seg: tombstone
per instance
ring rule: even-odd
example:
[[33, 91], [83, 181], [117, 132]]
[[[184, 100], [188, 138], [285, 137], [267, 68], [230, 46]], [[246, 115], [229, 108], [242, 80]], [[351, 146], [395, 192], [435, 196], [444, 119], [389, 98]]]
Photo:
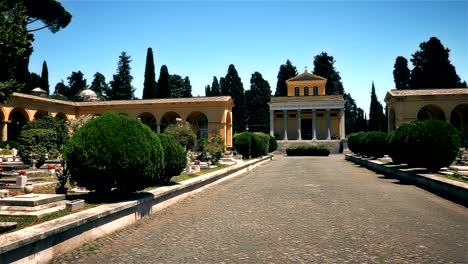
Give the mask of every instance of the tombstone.
[[9, 197], [9, 191], [7, 190], [0, 190], [0, 199], [3, 198]]
[[27, 176], [20, 175], [16, 177], [16, 186], [22, 188], [26, 185], [27, 181]]
[[66, 209], [71, 210], [69, 211], [74, 211], [79, 210], [84, 208], [85, 204], [83, 199], [76, 199], [78, 200], [67, 201], [66, 205]]
[[17, 156], [18, 152], [18, 150], [14, 148], [12, 148], [11, 150], [12, 152], [12, 154], [15, 158]]

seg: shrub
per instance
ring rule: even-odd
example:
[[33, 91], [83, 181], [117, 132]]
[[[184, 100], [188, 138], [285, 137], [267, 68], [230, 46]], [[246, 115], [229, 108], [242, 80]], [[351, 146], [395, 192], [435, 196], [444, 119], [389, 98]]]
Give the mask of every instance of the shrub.
[[268, 154], [269, 146], [269, 142], [270, 140], [269, 135], [266, 134], [261, 132], [253, 132], [251, 135], [251, 139], [250, 154], [252, 158], [255, 158]]
[[269, 138], [269, 151], [270, 153], [276, 151], [278, 147], [277, 141], [276, 141], [275, 137], [274, 137], [270, 135]]
[[55, 139], [57, 147], [62, 145], [67, 141], [69, 137], [68, 128], [66, 122], [63, 120], [58, 118], [54, 118], [50, 115], [46, 115], [29, 123], [26, 123], [22, 128], [22, 130], [37, 129], [51, 129], [51, 130], [55, 131], [56, 135]]
[[50, 156], [58, 156], [57, 134], [54, 130], [50, 129], [29, 129], [27, 130], [22, 130], [19, 138], [18, 139], [19, 145], [18, 149], [18, 153], [22, 160], [26, 164], [31, 164], [31, 156], [30, 156], [32, 152], [36, 154], [36, 166], [39, 167], [43, 165], [46, 159], [46, 153]]
[[315, 146], [291, 146], [286, 149], [286, 152], [288, 156], [327, 156], [330, 154], [330, 150], [328, 146], [322, 145], [319, 145]]
[[212, 164], [218, 164], [218, 163], [222, 156], [225, 148], [224, 141], [219, 135], [215, 134], [210, 134], [209, 139], [200, 139], [198, 143], [200, 149], [201, 155], [196, 159], [203, 161], [211, 161]]
[[237, 152], [241, 154], [243, 158], [248, 159], [250, 156], [250, 151], [251, 143], [252, 133], [248, 132], [241, 132], [243, 133], [236, 134], [234, 137], [234, 144], [233, 144]]
[[354, 133], [348, 136], [348, 147], [353, 153], [358, 154], [362, 153], [362, 143], [361, 143], [363, 135], [366, 132], [356, 132], [358, 133]]
[[169, 182], [173, 176], [181, 175], [180, 174], [187, 164], [187, 155], [185, 150], [182, 146], [177, 140], [174, 136], [166, 133], [157, 134], [161, 142], [162, 147], [164, 151], [164, 159], [165, 163], [164, 170], [163, 174], [158, 178], [158, 182], [164, 184]]
[[396, 160], [406, 163], [411, 166], [416, 167], [423, 167], [432, 172], [437, 171], [441, 168], [450, 165], [455, 159], [458, 153], [460, 146], [460, 137], [457, 130], [451, 125], [444, 121], [432, 120], [418, 121], [411, 122], [407, 125], [398, 128], [391, 140], [392, 150], [396, 155]]
[[90, 121], [77, 130], [67, 142], [64, 149], [64, 155], [71, 175], [71, 179], [79, 185], [98, 192], [106, 192], [115, 188], [121, 192], [129, 192], [140, 190], [156, 181], [157, 177], [161, 176], [164, 169], [164, 153], [159, 138], [146, 126], [135, 119], [122, 115], [107, 113]]
[[196, 141], [197, 137], [197, 136], [192, 125], [191, 125], [187, 122], [178, 121], [177, 123], [169, 125], [165, 130], [164, 132], [170, 134], [172, 134], [182, 146], [186, 149], [191, 149], [194, 145]]
[[388, 154], [387, 133], [378, 131], [373, 131], [365, 133], [361, 136], [362, 138], [361, 142], [363, 145], [363, 153], [361, 154], [368, 156], [376, 158], [380, 158], [387, 154]]
[[10, 140], [6, 141], [0, 142], [0, 148], [5, 149], [14, 149], [12, 148], [18, 149], [19, 147], [19, 143], [15, 141], [11, 141]]

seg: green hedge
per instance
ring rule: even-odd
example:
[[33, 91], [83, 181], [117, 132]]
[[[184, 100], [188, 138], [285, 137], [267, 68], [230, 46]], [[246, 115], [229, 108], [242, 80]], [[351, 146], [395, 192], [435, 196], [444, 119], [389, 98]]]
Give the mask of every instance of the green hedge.
[[277, 141], [276, 141], [275, 137], [270, 135], [269, 138], [269, 151], [270, 153], [276, 151], [278, 147]]
[[159, 138], [146, 126], [135, 119], [127, 116], [107, 113], [90, 121], [79, 128], [67, 142], [64, 149], [64, 156], [71, 175], [71, 180], [75, 181], [78, 185], [98, 192], [108, 192], [115, 188], [120, 192], [130, 192], [141, 190], [157, 181], [164, 169], [164, 152]]
[[51, 157], [56, 157], [58, 154], [57, 138], [57, 134], [54, 130], [50, 129], [29, 129], [27, 130], [22, 130], [18, 139], [19, 146], [18, 147], [18, 154], [22, 160], [26, 164], [31, 164], [31, 156], [30, 156], [32, 152], [36, 154], [36, 165], [38, 168], [43, 165], [46, 159], [46, 154]]
[[197, 157], [197, 159], [205, 162], [209, 161], [213, 164], [218, 164], [220, 159], [223, 155], [225, 148], [224, 140], [218, 135], [216, 134], [210, 134], [208, 139], [203, 138], [198, 140], [198, 144], [199, 150], [201, 153], [201, 155]]
[[234, 138], [234, 142], [233, 144], [237, 152], [242, 155], [244, 159], [246, 159], [250, 158], [250, 152], [252, 137], [252, 133], [248, 132], [244, 132], [236, 134], [235, 134]]
[[330, 154], [330, 150], [328, 146], [322, 145], [318, 145], [316, 146], [291, 146], [286, 149], [287, 156], [327, 156]]
[[446, 122], [438, 120], [427, 120], [423, 121], [416, 121], [400, 126], [389, 139], [390, 149], [390, 155], [394, 162], [405, 163], [413, 167], [423, 167], [432, 172], [437, 171], [441, 168], [450, 165], [455, 159], [458, 153], [460, 146], [460, 137], [458, 132], [453, 126]]
[[368, 132], [360, 132], [352, 134], [348, 137], [348, 146], [350, 150], [354, 153], [365, 156], [369, 157], [380, 158], [389, 153], [389, 150], [387, 140], [388, 135], [386, 133], [378, 131], [372, 131]]
[[157, 180], [158, 183], [166, 184], [170, 181], [173, 176], [178, 176], [183, 170], [187, 164], [187, 155], [185, 150], [182, 146], [173, 135], [165, 133], [157, 134], [161, 142], [162, 147], [164, 151], [164, 158], [165, 164], [163, 173]]
[[260, 157], [268, 154], [270, 138], [267, 134], [260, 132], [253, 132], [251, 138], [251, 145], [250, 149], [251, 157], [254, 158]]
[[12, 148], [18, 149], [20, 145], [19, 144], [19, 143], [15, 141], [11, 141], [10, 140], [6, 141], [0, 142], [0, 148], [4, 149], [5, 148], [9, 147], [9, 149], [14, 149]]

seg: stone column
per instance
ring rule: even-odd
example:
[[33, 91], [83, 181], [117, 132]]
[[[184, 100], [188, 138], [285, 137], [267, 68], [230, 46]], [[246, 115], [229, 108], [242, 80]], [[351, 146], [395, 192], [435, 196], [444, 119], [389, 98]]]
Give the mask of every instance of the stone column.
[[330, 109], [326, 109], [326, 118], [327, 134], [327, 140], [330, 140], [331, 139], [330, 130]]
[[345, 133], [345, 117], [344, 110], [342, 107], [340, 110], [340, 139], [344, 139], [346, 134]]
[[8, 140], [8, 123], [7, 121], [3, 121], [1, 124], [1, 128], [2, 138], [1, 137], [2, 142]]
[[272, 110], [270, 110], [270, 135], [274, 137], [274, 111]]
[[312, 139], [314, 140], [318, 139], [316, 137], [316, 111], [314, 108], [312, 111]]
[[288, 112], [287, 110], [283, 110], [283, 121], [284, 135], [283, 140], [287, 141], [288, 140], [287, 133], [288, 129], [287, 122], [288, 122], [288, 118], [287, 116]]
[[157, 123], [157, 132], [158, 134], [161, 133], [161, 123]]
[[298, 136], [297, 140], [302, 140], [301, 133], [301, 109], [298, 109], [297, 112], [297, 118], [298, 132]]

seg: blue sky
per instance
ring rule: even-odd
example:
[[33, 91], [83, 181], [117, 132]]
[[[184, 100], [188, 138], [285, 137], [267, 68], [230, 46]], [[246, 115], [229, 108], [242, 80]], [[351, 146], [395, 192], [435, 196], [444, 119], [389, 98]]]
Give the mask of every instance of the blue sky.
[[468, 81], [468, 1], [451, 2], [423, 1], [403, 2], [363, 1], [327, 2], [307, 1], [129, 1], [63, 1], [62, 5], [74, 16], [69, 26], [54, 35], [46, 29], [35, 33], [34, 51], [30, 61], [30, 71], [40, 74], [43, 60], [47, 60], [51, 92], [60, 80], [65, 80], [74, 71], [81, 70], [90, 85], [95, 72], [99, 71], [110, 81], [117, 68], [118, 56], [125, 50], [132, 58], [131, 66], [134, 79], [132, 84], [136, 89], [135, 95], [141, 99], [143, 85], [146, 53], [148, 46], [153, 48], [157, 79], [161, 65], [167, 65], [170, 73], [189, 77], [192, 84], [192, 95], [204, 96], [204, 87], [212, 82], [213, 76], [224, 77], [229, 64], [234, 64], [242, 80], [245, 90], [250, 89], [250, 76], [258, 70], [269, 83], [274, 94], [279, 66], [289, 58], [301, 74], [306, 66], [312, 71], [314, 56], [324, 51], [336, 59], [335, 67], [340, 73], [346, 92], [350, 92], [357, 104], [367, 112], [369, 108], [371, 83], [375, 82], [378, 99], [383, 101], [386, 92], [394, 87], [393, 68], [396, 56], [404, 56], [409, 60], [412, 54], [419, 49], [419, 44], [433, 36], [437, 36], [450, 51], [450, 59], [461, 79]]

